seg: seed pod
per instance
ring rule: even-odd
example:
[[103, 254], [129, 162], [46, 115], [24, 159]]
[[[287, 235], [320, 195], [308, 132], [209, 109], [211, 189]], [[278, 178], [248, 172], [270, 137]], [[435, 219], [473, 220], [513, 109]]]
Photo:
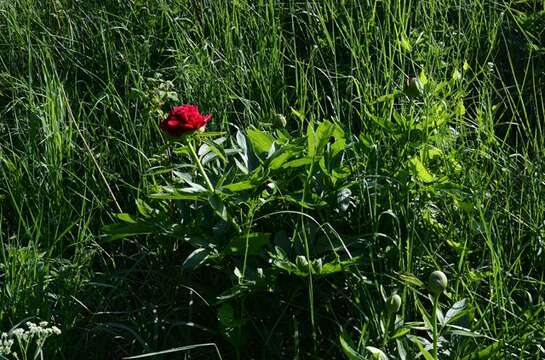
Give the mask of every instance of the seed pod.
[[412, 76], [408, 76], [405, 80], [404, 87], [404, 92], [407, 96], [412, 98], [415, 97], [419, 96], [422, 92], [423, 88], [423, 86], [420, 80], [416, 77]]
[[401, 297], [397, 294], [392, 294], [387, 300], [387, 311], [394, 314], [398, 312], [401, 306]]
[[435, 271], [430, 274], [428, 284], [432, 294], [437, 295], [439, 294], [447, 288], [448, 282], [447, 276], [441, 271]]

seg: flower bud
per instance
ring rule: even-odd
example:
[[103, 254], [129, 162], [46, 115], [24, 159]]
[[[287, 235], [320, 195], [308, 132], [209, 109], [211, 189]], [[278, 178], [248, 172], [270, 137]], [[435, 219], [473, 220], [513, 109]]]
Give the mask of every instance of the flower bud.
[[303, 272], [308, 272], [308, 265], [309, 265], [308, 261], [305, 256], [301, 255], [300, 255], [296, 257], [296, 265], [298, 269], [299, 270]]
[[448, 280], [445, 274], [441, 271], [435, 271], [430, 274], [428, 284], [432, 294], [437, 295], [447, 288], [448, 282]]
[[274, 126], [278, 128], [282, 128], [286, 127], [287, 123], [286, 117], [284, 115], [280, 114], [276, 114], [274, 120]]
[[422, 92], [423, 88], [423, 86], [420, 80], [416, 77], [412, 76], [408, 76], [405, 80], [404, 87], [404, 93], [409, 97], [415, 97], [419, 96]]
[[401, 306], [401, 297], [397, 294], [392, 294], [387, 300], [387, 311], [394, 314], [398, 312]]
[[322, 272], [323, 265], [322, 260], [323, 259], [317, 259], [312, 262], [312, 266], [314, 273], [319, 274]]

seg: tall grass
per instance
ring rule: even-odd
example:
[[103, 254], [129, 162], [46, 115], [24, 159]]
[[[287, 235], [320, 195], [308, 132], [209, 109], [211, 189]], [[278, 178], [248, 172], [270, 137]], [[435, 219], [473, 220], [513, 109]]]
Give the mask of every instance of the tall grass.
[[[377, 299], [383, 284], [398, 284], [407, 305], [415, 295], [396, 278], [408, 272], [423, 277], [431, 269], [449, 269], [452, 300], [470, 299], [483, 337], [504, 347], [496, 358], [545, 356], [537, 345], [543, 341], [543, 244], [545, 217], [543, 143], [545, 68], [545, 5], [536, 1], [344, 1], [238, 0], [68, 1], [0, 0], [0, 237], [2, 244], [0, 266], [0, 323], [4, 331], [25, 318], [36, 317], [61, 324], [64, 336], [49, 348], [51, 358], [112, 358], [202, 343], [216, 343], [224, 358], [311, 358], [334, 358], [342, 354], [337, 338], [341, 330], [370, 337], [381, 329]], [[144, 176], [165, 142], [157, 128], [162, 112], [175, 103], [195, 103], [215, 115], [211, 129], [228, 131], [253, 126], [268, 131], [276, 127], [280, 114], [288, 119], [287, 130], [304, 138], [308, 123], [331, 118], [342, 124], [355, 144], [348, 156], [359, 175], [358, 211], [350, 221], [356, 241], [367, 245], [366, 264], [351, 274], [315, 285], [311, 303], [299, 290], [285, 297], [277, 323], [257, 320], [269, 310], [245, 304], [255, 316], [248, 328], [259, 333], [261, 345], [234, 350], [216, 327], [216, 310], [209, 303], [222, 277], [201, 284], [195, 276], [177, 270], [182, 259], [171, 256], [176, 239], [146, 237], [109, 242], [102, 227], [113, 222], [112, 213], [136, 211], [134, 203], [150, 180]], [[401, 166], [428, 146], [438, 147], [458, 161], [460, 169], [444, 158], [433, 164], [437, 176], [448, 176], [460, 186], [457, 198], [440, 191], [432, 194], [409, 179]], [[461, 77], [446, 88], [413, 100], [401, 94], [407, 75], [420, 75], [435, 84]], [[449, 117], [443, 130], [413, 131], [416, 125], [459, 107], [458, 115]], [[464, 341], [452, 358], [481, 350], [480, 339]], [[318, 335], [305, 334], [309, 311], [316, 317]], [[344, 308], [328, 308], [326, 297], [332, 290]], [[415, 319], [419, 312], [404, 305], [406, 319]], [[200, 349], [184, 354], [198, 358]]]

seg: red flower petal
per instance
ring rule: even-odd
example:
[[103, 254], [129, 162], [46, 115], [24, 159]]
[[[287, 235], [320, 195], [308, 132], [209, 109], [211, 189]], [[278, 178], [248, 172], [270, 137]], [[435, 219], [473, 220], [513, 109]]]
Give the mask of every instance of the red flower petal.
[[211, 114], [204, 115], [200, 113], [196, 105], [185, 104], [183, 105], [175, 106], [170, 111], [166, 119], [160, 123], [160, 127], [164, 132], [172, 136], [177, 137], [187, 133], [199, 130], [204, 130], [207, 123], [211, 120], [212, 116]]

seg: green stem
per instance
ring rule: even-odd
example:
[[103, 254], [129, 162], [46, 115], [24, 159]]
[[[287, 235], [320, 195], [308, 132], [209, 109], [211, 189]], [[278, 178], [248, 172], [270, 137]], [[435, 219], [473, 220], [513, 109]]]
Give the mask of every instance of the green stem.
[[438, 360], [438, 341], [437, 320], [437, 311], [439, 300], [439, 294], [438, 294], [434, 296], [433, 305], [432, 323], [433, 329], [433, 356], [435, 360]]
[[193, 159], [197, 165], [200, 172], [204, 178], [206, 182], [208, 189], [211, 192], [215, 192], [214, 187], [211, 182], [205, 171], [197, 154], [194, 147], [192, 139], [187, 142], [191, 155]]
[[383, 338], [383, 343], [382, 350], [386, 351], [386, 347], [389, 339], [389, 331], [391, 316], [391, 311], [387, 310], [387, 314], [385, 324], [385, 332]]

